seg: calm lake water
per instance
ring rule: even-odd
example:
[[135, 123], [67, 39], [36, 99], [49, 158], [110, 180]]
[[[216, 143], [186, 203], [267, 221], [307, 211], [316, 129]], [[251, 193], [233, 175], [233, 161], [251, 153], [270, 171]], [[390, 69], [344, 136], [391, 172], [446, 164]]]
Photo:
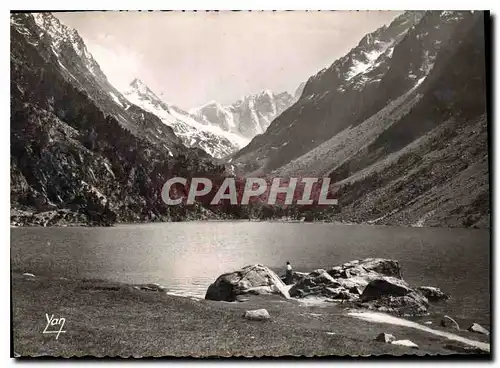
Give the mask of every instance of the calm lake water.
[[296, 223], [247, 222], [187, 222], [155, 224], [124, 225], [108, 228], [11, 228], [11, 262], [13, 271], [72, 278], [100, 278], [133, 283], [155, 282], [164, 285], [176, 294], [204, 297], [207, 288], [220, 274], [237, 269], [249, 264], [262, 263], [276, 270], [279, 274], [283, 273], [285, 261], [289, 260], [297, 271], [308, 271], [318, 268], [327, 268], [350, 260], [371, 257], [393, 258], [400, 261], [404, 279], [413, 285], [426, 285], [437, 286], [454, 297], [445, 304], [446, 312], [458, 318], [472, 318], [485, 326], [489, 325], [490, 301], [489, 268], [490, 261], [489, 230], [433, 228], [411, 228], [376, 226]]

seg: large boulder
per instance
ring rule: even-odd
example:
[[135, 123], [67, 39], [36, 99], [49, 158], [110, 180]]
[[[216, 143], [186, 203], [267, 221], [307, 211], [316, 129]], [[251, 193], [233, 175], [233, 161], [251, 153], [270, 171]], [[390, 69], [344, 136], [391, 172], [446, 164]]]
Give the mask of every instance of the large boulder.
[[361, 296], [361, 301], [370, 301], [381, 297], [388, 296], [404, 296], [408, 294], [413, 291], [409, 285], [404, 281], [400, 279], [392, 277], [384, 277], [375, 279], [369, 282], [365, 288]]
[[404, 281], [400, 279], [392, 277], [386, 277], [373, 280], [365, 287], [360, 299], [362, 306], [371, 309], [375, 309], [382, 312], [394, 313], [400, 315], [422, 315], [426, 313], [429, 305], [426, 297], [419, 292], [413, 289]]
[[289, 294], [285, 285], [277, 275], [267, 267], [259, 264], [246, 266], [240, 270], [224, 274], [218, 277], [216, 281], [210, 285], [205, 296], [205, 299], [220, 301], [236, 301], [239, 295], [250, 294], [278, 294], [289, 298]]
[[332, 267], [328, 272], [332, 277], [337, 278], [339, 277], [344, 278], [349, 278], [355, 276], [361, 276], [370, 273], [375, 273], [379, 275], [388, 276], [398, 278], [402, 278], [401, 268], [398, 261], [389, 259], [377, 258], [368, 258], [363, 260], [356, 260], [345, 263], [340, 266]]
[[436, 301], [449, 299], [449, 296], [436, 287], [426, 286], [422, 286], [415, 288], [424, 295], [428, 300], [432, 301]]
[[298, 282], [293, 285], [289, 291], [290, 297], [299, 297], [301, 298], [310, 295], [329, 297], [332, 297], [341, 294], [345, 289], [341, 288], [341, 284], [336, 280], [324, 269], [318, 269], [302, 277]]
[[276, 293], [276, 289], [274, 285], [270, 285], [272, 286], [260, 286], [248, 288], [245, 292], [246, 294], [261, 295], [265, 295], [274, 294]]
[[356, 260], [345, 263], [339, 266], [332, 267], [328, 272], [342, 287], [350, 292], [354, 298], [362, 294], [365, 288], [371, 281], [387, 277], [392, 277], [401, 279], [401, 269], [397, 260], [379, 258], [369, 258], [362, 260]]
[[361, 295], [366, 287], [370, 281], [374, 280], [379, 279], [383, 276], [375, 272], [370, 271], [363, 274], [362, 275], [352, 276], [348, 278], [341, 278], [335, 279], [340, 285], [350, 292], [356, 295]]
[[412, 290], [411, 292], [403, 296], [394, 296], [390, 295], [382, 296], [372, 300], [358, 303], [358, 306], [372, 310], [375, 310], [379, 312], [395, 314], [401, 316], [421, 316], [427, 314], [427, 308], [429, 307], [428, 300], [421, 294]]
[[365, 270], [375, 272], [382, 275], [387, 276], [393, 277], [401, 279], [402, 275], [401, 268], [398, 261], [389, 259], [375, 258], [369, 258], [361, 261], [358, 265], [364, 268]]

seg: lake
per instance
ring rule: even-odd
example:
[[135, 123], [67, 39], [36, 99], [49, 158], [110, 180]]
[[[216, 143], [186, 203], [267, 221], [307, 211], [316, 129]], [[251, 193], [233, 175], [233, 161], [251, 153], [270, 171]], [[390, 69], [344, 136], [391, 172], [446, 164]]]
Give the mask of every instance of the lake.
[[195, 222], [122, 225], [106, 228], [11, 228], [11, 269], [16, 272], [28, 272], [40, 275], [74, 278], [99, 278], [134, 283], [156, 282], [165, 286], [174, 294], [203, 297], [208, 287], [220, 274], [237, 269], [249, 264], [263, 263], [282, 275], [286, 261], [290, 261], [296, 271], [310, 271], [317, 268], [328, 268], [351, 260], [370, 257], [392, 258], [400, 261], [404, 279], [412, 285], [434, 285], [453, 296], [446, 304], [443, 311], [458, 318], [473, 319], [484, 326], [489, 326], [490, 302], [489, 268], [490, 262], [490, 230], [435, 228], [417, 228], [359, 225], [342, 225], [323, 223], [295, 223], [234, 221], [214, 222]]

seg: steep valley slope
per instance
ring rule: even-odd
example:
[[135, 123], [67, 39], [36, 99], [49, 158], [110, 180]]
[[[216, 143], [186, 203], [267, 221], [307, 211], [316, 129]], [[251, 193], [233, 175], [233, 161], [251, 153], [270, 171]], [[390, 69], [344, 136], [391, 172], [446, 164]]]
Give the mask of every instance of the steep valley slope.
[[161, 189], [166, 180], [173, 175], [190, 176], [224, 175], [224, 166], [213, 162], [212, 158], [200, 148], [186, 148], [170, 127], [166, 125], [156, 116], [131, 103], [109, 83], [76, 31], [65, 27], [51, 13], [11, 14], [11, 193], [12, 223], [19, 225], [32, 222], [46, 226], [62, 222], [104, 225], [120, 221], [151, 221], [214, 217], [211, 211], [198, 205], [187, 208], [183, 206], [167, 207], [161, 199]]
[[[330, 177], [338, 191], [339, 206], [330, 211], [327, 220], [394, 225], [468, 227], [489, 227], [490, 199], [488, 146], [488, 118], [486, 104], [485, 14], [481, 12], [433, 12], [407, 12], [395, 19], [389, 27], [384, 27], [365, 37], [354, 50], [309, 80], [299, 101], [273, 122], [265, 134], [256, 138], [245, 148], [233, 156], [233, 163], [246, 175], [263, 174], [270, 177]], [[374, 51], [365, 45], [387, 44], [387, 33], [402, 35], [391, 39], [391, 54], [382, 46], [374, 63], [353, 76], [352, 65], [359, 65], [359, 47], [365, 56]], [[351, 67], [341, 69], [346, 62]], [[361, 80], [357, 83], [350, 82], [356, 78]]]

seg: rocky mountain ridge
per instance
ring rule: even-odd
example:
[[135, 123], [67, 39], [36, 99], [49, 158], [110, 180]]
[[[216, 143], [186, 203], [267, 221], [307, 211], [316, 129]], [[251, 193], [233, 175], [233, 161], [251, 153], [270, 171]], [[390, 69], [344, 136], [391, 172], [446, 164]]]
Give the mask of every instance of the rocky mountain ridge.
[[[124, 94], [113, 87], [88, 51], [77, 32], [64, 26], [51, 13], [11, 14], [11, 196], [14, 223], [32, 222], [45, 225], [69, 223], [111, 224], [116, 221], [143, 221], [184, 220], [192, 218], [276, 218], [419, 226], [488, 227], [490, 208], [488, 140], [488, 118], [486, 108], [485, 25], [487, 12], [436, 12], [410, 11], [396, 18], [391, 24], [365, 36], [349, 53], [312, 77], [296, 90], [297, 101], [289, 94], [275, 95], [269, 91], [243, 99], [232, 107], [250, 117], [250, 125], [235, 119], [220, 104], [212, 103], [215, 116], [225, 116], [213, 123], [200, 111], [187, 112], [164, 102], [142, 82], [135, 80]], [[325, 209], [291, 206], [267, 206], [263, 203], [243, 208], [227, 206], [214, 208], [200, 202], [192, 206], [167, 207], [161, 200], [161, 187], [170, 176], [222, 178], [232, 174], [274, 177], [329, 177], [338, 189], [339, 206]], [[250, 144], [231, 156], [231, 164], [223, 164], [209, 156], [224, 157], [238, 147], [234, 136], [245, 139], [244, 134], [255, 135]]]
[[56, 224], [59, 220], [97, 225], [111, 224], [117, 221], [149, 221], [217, 217], [211, 211], [196, 204], [188, 208], [181, 206], [167, 207], [161, 199], [161, 189], [168, 177], [196, 175], [205, 176], [223, 175], [224, 166], [213, 162], [212, 158], [200, 148], [186, 148], [171, 128], [154, 115], [131, 103], [111, 85], [87, 50], [83, 41], [77, 32], [64, 26], [51, 13], [11, 14], [11, 208], [17, 210], [11, 221], [16, 224], [35, 222], [44, 225]]
[[247, 175], [264, 174], [270, 177], [294, 177], [329, 176], [338, 190], [339, 205], [327, 218], [334, 221], [419, 226], [489, 227], [488, 121], [486, 110], [485, 12], [405, 12], [390, 24], [364, 37], [353, 50], [308, 80], [299, 101], [275, 119], [266, 132], [232, 157], [235, 167]]

